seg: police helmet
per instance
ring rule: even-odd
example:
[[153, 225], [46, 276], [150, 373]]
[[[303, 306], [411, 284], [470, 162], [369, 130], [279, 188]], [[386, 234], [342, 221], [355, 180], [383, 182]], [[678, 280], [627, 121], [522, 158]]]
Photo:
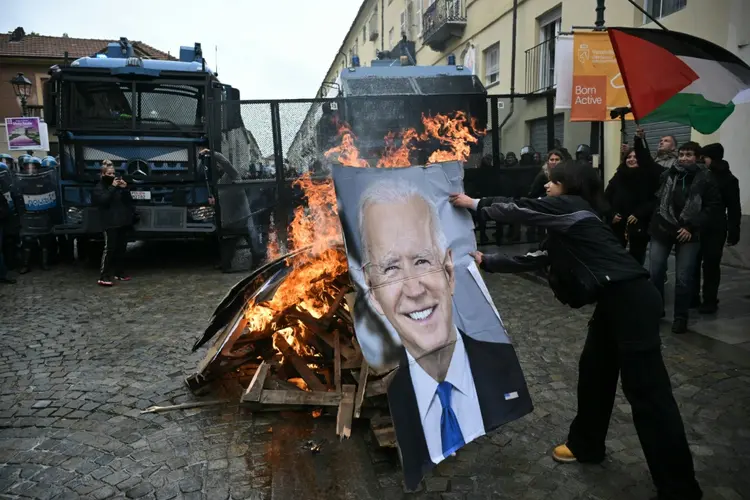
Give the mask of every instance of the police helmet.
[[54, 168], [58, 166], [58, 163], [55, 157], [51, 156], [46, 156], [41, 162], [41, 166], [44, 167], [50, 168]]
[[533, 155], [533, 154], [535, 151], [533, 147], [529, 145], [525, 145], [520, 151], [521, 156], [522, 155], [529, 154]]
[[17, 162], [19, 166], [23, 165], [25, 162], [27, 157], [31, 156], [27, 154], [23, 154], [18, 157]]
[[512, 159], [510, 158], [517, 159], [516, 154], [512, 151], [511, 151], [507, 153], [505, 157], [507, 159]]
[[26, 156], [23, 161], [24, 166], [25, 165], [30, 164], [36, 165], [38, 167], [42, 166], [42, 161], [38, 157], [26, 155]]
[[505, 156], [502, 152], [498, 153], [498, 161], [502, 163], [503, 162], [505, 161]]
[[590, 155], [591, 153], [591, 149], [589, 145], [585, 144], [579, 144], [576, 150], [576, 154], [581, 154]]
[[0, 165], [4, 166], [0, 168], [9, 168], [13, 165], [14, 161], [13, 157], [10, 155], [2, 153], [1, 155], [0, 153]]

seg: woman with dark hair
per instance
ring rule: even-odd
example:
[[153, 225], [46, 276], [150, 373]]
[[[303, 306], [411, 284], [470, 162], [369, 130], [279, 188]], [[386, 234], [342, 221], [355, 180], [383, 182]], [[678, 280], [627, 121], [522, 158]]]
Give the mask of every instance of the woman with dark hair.
[[679, 410], [673, 396], [669, 377], [662, 358], [659, 328], [661, 312], [661, 299], [646, 270], [627, 253], [601, 216], [608, 210], [598, 173], [592, 167], [572, 161], [566, 161], [552, 169], [544, 198], [515, 200], [504, 198], [474, 200], [463, 194], [451, 194], [450, 201], [454, 206], [484, 211], [484, 215], [504, 223], [520, 223], [545, 227], [549, 234], [539, 251], [519, 257], [471, 253], [481, 268], [490, 272], [516, 272], [547, 267], [550, 287], [559, 301], [574, 308], [596, 303], [579, 365], [578, 412], [571, 425], [566, 443], [556, 447], [552, 454], [556, 461], [598, 463], [605, 459], [605, 439], [614, 402], [618, 378], [621, 374], [623, 392], [631, 405], [634, 423], [660, 499], [692, 500], [702, 498], [702, 492], [695, 478], [693, 463]]
[[642, 266], [645, 261], [646, 251], [649, 241], [648, 226], [657, 201], [655, 193], [658, 188], [658, 180], [661, 173], [660, 167], [655, 172], [647, 166], [640, 168], [635, 152], [633, 148], [626, 150], [623, 156], [624, 160], [608, 184], [605, 193], [605, 197], [611, 209], [608, 217], [612, 228], [623, 247], [629, 246], [629, 252]]
[[549, 171], [561, 162], [563, 161], [563, 153], [556, 149], [549, 151], [546, 157], [546, 161], [543, 165], [541, 170], [532, 183], [529, 194], [529, 197], [533, 198], [537, 198], [545, 195], [545, 189], [544, 187], [548, 181], [549, 177]]

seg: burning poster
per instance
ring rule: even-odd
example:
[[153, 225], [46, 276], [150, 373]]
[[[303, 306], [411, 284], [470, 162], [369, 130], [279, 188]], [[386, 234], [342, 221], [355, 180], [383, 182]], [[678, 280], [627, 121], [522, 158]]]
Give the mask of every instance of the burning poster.
[[5, 120], [8, 144], [8, 149], [12, 151], [17, 150], [44, 150], [46, 142], [48, 146], [48, 140], [46, 128], [39, 118], [33, 117], [25, 117], [21, 118], [6, 118]]
[[515, 351], [469, 252], [476, 249], [471, 216], [466, 210], [453, 208], [448, 202], [449, 193], [462, 191], [463, 168], [460, 162], [455, 161], [424, 167], [418, 166], [395, 169], [335, 167], [333, 172], [339, 215], [344, 235], [350, 277], [356, 289], [353, 314], [356, 335], [368, 364], [376, 367], [398, 365], [388, 389], [389, 405], [402, 458], [406, 487], [415, 489], [426, 472], [467, 443], [504, 424], [531, 412], [532, 404]]

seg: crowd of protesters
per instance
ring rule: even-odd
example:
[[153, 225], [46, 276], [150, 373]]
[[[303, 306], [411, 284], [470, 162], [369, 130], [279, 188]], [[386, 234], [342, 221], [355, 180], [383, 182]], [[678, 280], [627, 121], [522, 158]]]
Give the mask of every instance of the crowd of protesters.
[[[551, 150], [527, 197], [498, 196], [473, 198], [462, 193], [450, 194], [449, 201], [455, 206], [473, 210], [482, 226], [491, 219], [501, 226], [523, 224], [544, 228], [547, 234], [538, 250], [517, 256], [471, 252], [476, 262], [486, 272], [514, 273], [544, 269], [557, 300], [573, 308], [595, 305], [579, 364], [577, 413], [570, 426], [567, 439], [552, 450], [552, 458], [559, 463], [600, 463], [605, 459], [606, 439], [619, 377], [623, 391], [632, 409], [634, 425], [660, 499], [698, 500], [704, 496], [695, 476], [694, 464], [679, 408], [675, 400], [661, 351], [660, 322], [664, 316], [664, 287], [668, 258], [675, 248], [675, 295], [672, 333], [685, 333], [690, 306], [697, 306], [703, 314], [717, 312], [722, 247], [736, 245], [740, 236], [740, 198], [738, 181], [732, 174], [719, 143], [702, 147], [692, 140], [677, 147], [675, 137], [661, 137], [657, 154], [650, 155], [643, 130], [638, 128], [633, 146], [622, 145], [622, 163], [604, 190], [599, 174], [584, 158], [568, 159], [563, 151]], [[648, 252], [649, 270], [644, 267]], [[701, 263], [703, 272], [702, 288], [700, 282]]]
[[[679, 146], [673, 136], [660, 137], [658, 150], [652, 155], [646, 142], [644, 130], [639, 128], [631, 146], [622, 144], [622, 161], [604, 191], [605, 209], [601, 215], [620, 243], [641, 267], [646, 265], [647, 255], [650, 278], [664, 301], [664, 287], [669, 257], [674, 249], [675, 257], [675, 293], [672, 332], [686, 333], [690, 309], [698, 309], [701, 314], [717, 313], [719, 301], [720, 267], [724, 246], [733, 246], [739, 242], [741, 212], [738, 180], [723, 157], [724, 151], [720, 143], [703, 146], [691, 141]], [[532, 200], [546, 196], [551, 172], [561, 163], [569, 160], [591, 164], [590, 148], [584, 145], [578, 147], [574, 159], [564, 148], [550, 150], [526, 196]], [[507, 236], [511, 242], [520, 242], [521, 220], [508, 224], [502, 219], [495, 221], [495, 243], [502, 244], [506, 225], [510, 227]], [[478, 210], [476, 217], [480, 245], [489, 244], [486, 215]], [[543, 238], [546, 231], [542, 225], [528, 225], [527, 240], [531, 242]], [[517, 166], [516, 154], [510, 152], [503, 159], [503, 167]], [[528, 148], [521, 151], [522, 158], [526, 157], [526, 165], [534, 165], [538, 158], [530, 158]], [[479, 167], [486, 169], [493, 166], [491, 157], [485, 157]]]

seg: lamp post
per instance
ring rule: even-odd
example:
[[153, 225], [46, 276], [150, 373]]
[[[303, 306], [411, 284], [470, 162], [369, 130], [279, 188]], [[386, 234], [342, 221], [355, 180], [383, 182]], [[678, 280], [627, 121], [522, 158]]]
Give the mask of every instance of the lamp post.
[[15, 96], [21, 100], [22, 114], [25, 118], [27, 114], [27, 100], [30, 95], [32, 86], [31, 81], [24, 76], [23, 73], [19, 73], [10, 80], [14, 90]]

